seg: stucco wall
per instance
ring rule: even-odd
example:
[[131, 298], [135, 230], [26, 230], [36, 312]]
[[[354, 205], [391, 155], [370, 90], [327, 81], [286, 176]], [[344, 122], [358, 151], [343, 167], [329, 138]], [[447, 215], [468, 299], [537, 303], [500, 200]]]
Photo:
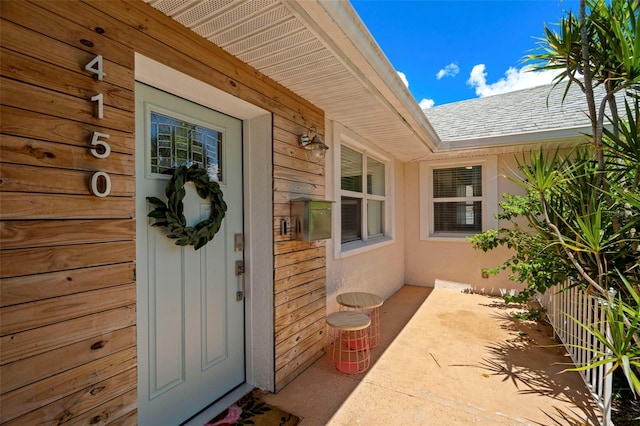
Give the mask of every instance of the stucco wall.
[[[393, 223], [392, 228], [393, 240], [352, 255], [342, 253], [342, 258], [336, 258], [333, 241], [328, 241], [326, 245], [327, 250], [327, 277], [326, 282], [327, 314], [339, 310], [335, 297], [340, 293], [357, 291], [370, 292], [376, 294], [385, 299], [395, 293], [405, 282], [405, 216], [404, 212], [405, 198], [405, 180], [404, 171], [405, 163], [393, 161], [392, 195], [394, 203]], [[335, 194], [334, 181], [337, 172], [331, 160], [337, 151], [332, 148], [327, 155], [326, 168], [328, 199], [339, 201], [339, 195]], [[330, 136], [332, 132], [327, 130], [328, 142], [332, 147], [335, 143]], [[334, 238], [340, 238], [337, 233], [334, 225]], [[327, 123], [327, 129], [332, 128], [331, 123]]]
[[[506, 249], [499, 248], [487, 253], [472, 248], [471, 243], [464, 240], [453, 241], [425, 240], [420, 238], [420, 216], [425, 213], [420, 211], [420, 163], [412, 162], [405, 165], [404, 187], [406, 204], [404, 209], [405, 221], [406, 251], [405, 255], [406, 263], [405, 267], [407, 284], [426, 286], [470, 287], [475, 291], [498, 294], [504, 291], [521, 290], [523, 286], [508, 279], [508, 272], [503, 272], [497, 276], [482, 278], [482, 268], [491, 268], [498, 265], [510, 255]], [[502, 201], [502, 193], [523, 193], [520, 188], [503, 177], [516, 169], [513, 154], [498, 155], [498, 200]], [[500, 223], [501, 228], [507, 224]]]

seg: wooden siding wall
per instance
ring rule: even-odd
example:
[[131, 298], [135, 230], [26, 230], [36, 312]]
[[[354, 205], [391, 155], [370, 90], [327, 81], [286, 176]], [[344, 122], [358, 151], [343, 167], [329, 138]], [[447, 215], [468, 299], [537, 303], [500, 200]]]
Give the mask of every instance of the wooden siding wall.
[[290, 221], [290, 200], [303, 197], [323, 199], [325, 194], [324, 177], [324, 164], [314, 164], [307, 161], [305, 152], [299, 148], [296, 130], [289, 122], [281, 117], [274, 116], [274, 192], [274, 263], [275, 347], [276, 390], [280, 390], [301, 372], [313, 363], [322, 353], [324, 345], [326, 306], [326, 259], [324, 242], [303, 242], [292, 239], [291, 231], [286, 235], [281, 235], [281, 220], [287, 221], [289, 231], [296, 225]]
[[[280, 234], [280, 219], [289, 219], [289, 200], [303, 196], [324, 197], [324, 167], [307, 161], [296, 137], [311, 125], [323, 127], [324, 112], [142, 2], [88, 0], [84, 1], [0, 1], [0, 208], [0, 424], [136, 423], [136, 320], [135, 301], [134, 51], [142, 54], [270, 111], [273, 115], [273, 161], [276, 390], [281, 389], [322, 354], [325, 307], [325, 244], [296, 242]], [[88, 152], [93, 131], [109, 133], [112, 152], [108, 159], [97, 159]], [[112, 193], [104, 199], [90, 193], [89, 182], [95, 171], [108, 172], [112, 182]], [[104, 56], [105, 81], [96, 81], [83, 67], [97, 55]], [[98, 120], [90, 98], [97, 93], [104, 93], [104, 119]]]

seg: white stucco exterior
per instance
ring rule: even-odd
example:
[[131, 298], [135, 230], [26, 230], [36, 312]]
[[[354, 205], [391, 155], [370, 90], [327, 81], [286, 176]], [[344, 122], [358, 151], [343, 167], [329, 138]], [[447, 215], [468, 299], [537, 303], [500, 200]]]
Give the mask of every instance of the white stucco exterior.
[[[433, 287], [447, 287], [497, 295], [512, 294], [524, 289], [524, 285], [509, 280], [509, 271], [504, 271], [497, 276], [483, 277], [482, 269], [494, 268], [510, 256], [508, 250], [501, 247], [486, 253], [473, 248], [470, 242], [463, 239], [427, 238], [421, 223], [425, 210], [421, 202], [421, 191], [425, 191], [425, 183], [419, 168], [436, 164], [443, 161], [403, 162], [393, 159], [393, 217], [391, 241], [358, 250], [354, 253], [339, 253], [340, 230], [334, 219], [333, 241], [327, 241], [327, 272], [326, 289], [328, 314], [337, 310], [336, 296], [342, 292], [361, 291], [375, 293], [386, 299], [405, 284]], [[507, 223], [501, 223], [493, 218], [504, 193], [522, 194], [524, 190], [504, 177], [517, 171], [514, 153], [500, 154], [487, 150], [487, 157], [475, 158], [495, 168], [489, 184], [494, 185], [493, 194], [486, 202], [489, 228], [506, 227]], [[326, 178], [327, 198], [339, 204], [340, 196], [337, 192], [336, 179], [340, 178], [339, 161], [334, 157], [340, 153], [335, 147], [338, 138], [340, 125], [327, 119], [326, 128], [326, 142], [333, 148], [328, 151], [326, 162]]]
[[[374, 293], [385, 299], [395, 293], [405, 282], [405, 216], [403, 212], [405, 207], [404, 187], [405, 183], [404, 174], [405, 163], [397, 160], [391, 160], [390, 168], [392, 174], [388, 191], [392, 193], [391, 220], [387, 225], [391, 232], [391, 237], [388, 241], [356, 250], [352, 253], [336, 253], [335, 239], [340, 240], [340, 231], [334, 219], [333, 241], [327, 241], [327, 277], [326, 282], [327, 304], [327, 314], [339, 310], [335, 297], [340, 293], [357, 291]], [[334, 128], [341, 125], [326, 120], [327, 142], [333, 149], [329, 150], [325, 161], [326, 167], [326, 176], [327, 198], [339, 202], [340, 198], [335, 189], [335, 179], [339, 179], [340, 170], [336, 170], [335, 156], [340, 151], [335, 148]], [[367, 145], [367, 141], [360, 139], [360, 143]]]
[[[462, 288], [499, 295], [514, 290], [522, 290], [524, 286], [509, 280], [506, 270], [497, 276], [483, 277], [481, 272], [483, 268], [494, 268], [509, 256], [507, 249], [499, 248], [486, 253], [473, 249], [471, 243], [463, 239], [454, 240], [428, 239], [421, 235], [420, 224], [421, 217], [424, 213], [420, 205], [421, 178], [419, 161], [405, 164], [405, 203], [404, 207], [406, 248], [405, 255], [405, 272], [406, 284], [429, 286]], [[502, 193], [522, 193], [523, 190], [513, 183], [507, 180], [504, 176], [517, 170], [514, 159], [514, 154], [497, 155], [497, 201], [502, 201]], [[496, 213], [498, 207], [497, 203], [487, 206], [491, 215]], [[508, 225], [504, 223], [496, 223], [500, 228]]]

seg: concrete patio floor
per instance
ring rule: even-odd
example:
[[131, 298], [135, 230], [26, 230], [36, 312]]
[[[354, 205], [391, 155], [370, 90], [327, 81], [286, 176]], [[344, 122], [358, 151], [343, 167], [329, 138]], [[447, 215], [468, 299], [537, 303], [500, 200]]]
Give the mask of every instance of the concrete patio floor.
[[326, 425], [457, 425], [480, 424], [520, 425], [599, 425], [599, 412], [579, 375], [573, 372], [561, 373], [569, 359], [563, 349], [554, 345], [551, 329], [534, 322], [517, 320], [512, 315], [516, 308], [505, 304], [501, 298], [405, 285], [381, 307], [381, 344], [372, 350], [372, 366], [366, 373], [352, 376], [342, 374], [332, 369], [323, 357], [277, 394], [263, 393], [263, 400], [302, 417], [301, 426]]

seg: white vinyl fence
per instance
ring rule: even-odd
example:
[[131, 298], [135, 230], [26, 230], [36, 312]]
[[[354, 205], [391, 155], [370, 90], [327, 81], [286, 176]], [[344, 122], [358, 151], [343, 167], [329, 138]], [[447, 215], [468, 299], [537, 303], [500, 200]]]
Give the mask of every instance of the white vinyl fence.
[[[587, 330], [577, 324], [571, 317], [586, 325], [592, 325], [605, 336], [610, 336], [604, 310], [602, 305], [606, 302], [587, 293], [576, 287], [571, 288], [567, 283], [550, 288], [538, 298], [541, 305], [546, 309], [546, 313], [556, 335], [564, 345], [576, 366], [580, 367], [591, 362], [595, 353], [604, 353], [606, 349], [605, 345], [597, 339]], [[611, 426], [612, 374], [606, 374], [611, 368], [613, 364], [606, 364], [595, 368], [585, 370], [580, 373], [596, 401], [602, 410], [604, 426]]]

